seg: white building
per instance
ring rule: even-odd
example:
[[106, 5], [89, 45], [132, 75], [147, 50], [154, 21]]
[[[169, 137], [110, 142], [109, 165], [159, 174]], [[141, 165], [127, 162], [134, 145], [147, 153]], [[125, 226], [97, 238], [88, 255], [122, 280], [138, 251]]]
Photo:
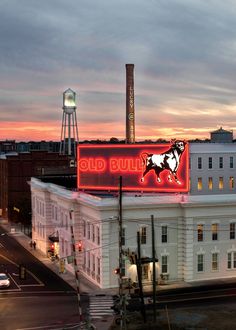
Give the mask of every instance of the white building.
[[197, 195], [228, 194], [236, 193], [235, 180], [236, 158], [236, 143], [194, 143], [190, 145], [190, 195]]
[[[151, 243], [151, 215], [154, 215], [155, 231], [155, 242], [156, 255], [159, 261], [157, 265], [157, 278], [164, 277], [168, 284], [173, 281], [194, 281], [209, 279], [232, 277], [236, 276], [236, 197], [234, 183], [234, 175], [236, 163], [236, 146], [232, 144], [216, 144], [202, 143], [190, 145], [190, 173], [191, 189], [189, 194], [153, 194], [139, 195], [124, 193], [122, 205], [123, 215], [123, 249], [132, 252], [137, 252], [137, 231], [141, 236], [141, 251], [142, 257], [151, 257], [152, 248]], [[32, 178], [31, 182], [32, 200], [32, 229], [33, 237], [37, 242], [37, 246], [46, 254], [51, 245], [49, 237], [55, 239], [55, 247], [60, 259], [66, 260], [66, 267], [69, 271], [73, 271], [73, 265], [67, 262], [67, 257], [71, 255], [71, 240], [70, 225], [72, 220], [75, 233], [76, 242], [82, 241], [82, 251], [77, 253], [77, 262], [82, 273], [90, 280], [102, 288], [116, 287], [118, 282], [113, 270], [119, 266], [118, 255], [118, 197], [90, 195], [82, 192], [73, 192], [58, 186]], [[136, 267], [129, 258], [124, 256], [123, 267], [125, 277], [130, 278], [133, 282], [137, 281]], [[152, 262], [142, 265], [144, 282], [150, 282], [152, 278]]]

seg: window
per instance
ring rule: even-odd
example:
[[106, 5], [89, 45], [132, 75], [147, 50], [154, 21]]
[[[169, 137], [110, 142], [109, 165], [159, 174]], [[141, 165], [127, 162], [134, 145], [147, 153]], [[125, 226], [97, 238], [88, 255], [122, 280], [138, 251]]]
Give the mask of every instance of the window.
[[84, 256], [83, 259], [83, 266], [82, 264], [83, 269], [86, 269], [86, 253], [84, 253], [83, 256]]
[[125, 228], [122, 228], [122, 232], [121, 241], [121, 245], [125, 245]]
[[228, 253], [228, 260], [227, 265], [228, 269], [235, 269], [236, 267], [236, 252], [232, 252]]
[[100, 229], [101, 228], [97, 227], [97, 245], [100, 245]]
[[91, 224], [87, 223], [87, 238], [90, 239], [90, 225]]
[[234, 188], [234, 177], [231, 176], [229, 179], [229, 186], [232, 191]]
[[219, 157], [219, 168], [221, 168], [222, 170], [223, 166], [223, 157]]
[[208, 168], [211, 169], [212, 169], [212, 157], [209, 157], [208, 160]]
[[165, 255], [161, 257], [162, 262], [161, 269], [162, 274], [164, 274], [168, 273], [168, 257], [169, 256]]
[[202, 254], [198, 254], [197, 259], [197, 271], [199, 272], [203, 272], [204, 270], [204, 255]]
[[218, 270], [218, 253], [214, 252], [216, 253], [212, 253], [212, 269], [213, 271]]
[[235, 223], [230, 223], [230, 239], [235, 239]]
[[222, 190], [224, 186], [223, 179], [223, 177], [219, 177], [219, 189]]
[[143, 280], [148, 280], [148, 278], [149, 268], [147, 264], [143, 264], [141, 270], [142, 268], [142, 276]]
[[198, 169], [202, 169], [202, 158], [200, 157], [198, 157]]
[[212, 240], [218, 240], [218, 224], [214, 223], [216, 224], [212, 224], [211, 226], [212, 232]]
[[167, 243], [167, 226], [166, 225], [161, 227], [162, 234], [161, 239], [162, 243]]
[[86, 222], [84, 219], [83, 224], [83, 236], [86, 237]]
[[141, 227], [141, 244], [146, 244], [146, 242], [147, 236], [146, 238], [147, 232], [147, 228], [145, 227]]
[[203, 241], [203, 224], [198, 224], [197, 226], [198, 240], [199, 241]]
[[92, 270], [95, 274], [95, 256], [96, 255], [92, 254]]
[[202, 190], [202, 178], [200, 178], [202, 177], [198, 178], [198, 189], [199, 191]]
[[230, 168], [232, 169], [234, 167], [233, 164], [233, 157], [231, 155], [230, 160]]
[[90, 255], [90, 251], [88, 251], [87, 254], [87, 262], [88, 268], [90, 271], [91, 264]]
[[100, 259], [101, 258], [97, 257], [97, 274], [100, 275]]
[[92, 241], [95, 242], [95, 227], [92, 223]]
[[68, 229], [68, 216], [66, 213], [65, 218], [65, 227], [67, 231]]
[[210, 177], [208, 179], [208, 189], [211, 190], [213, 189], [213, 179], [214, 178]]
[[61, 238], [61, 251], [64, 257], [64, 238]]

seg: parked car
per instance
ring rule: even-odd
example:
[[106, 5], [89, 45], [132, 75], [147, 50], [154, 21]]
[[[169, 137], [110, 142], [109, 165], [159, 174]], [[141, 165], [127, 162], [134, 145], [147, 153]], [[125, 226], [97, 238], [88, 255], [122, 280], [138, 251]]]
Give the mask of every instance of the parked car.
[[10, 285], [10, 280], [6, 273], [0, 273], [0, 289], [3, 288], [8, 288]]

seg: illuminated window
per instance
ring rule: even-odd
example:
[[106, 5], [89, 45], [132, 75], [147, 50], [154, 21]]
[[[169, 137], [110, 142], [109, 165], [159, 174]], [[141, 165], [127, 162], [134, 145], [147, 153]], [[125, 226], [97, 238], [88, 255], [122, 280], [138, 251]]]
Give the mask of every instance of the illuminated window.
[[145, 265], [142, 265], [142, 276], [143, 280], [148, 280], [149, 266], [147, 264], [143, 264]]
[[199, 241], [203, 241], [203, 224], [198, 224], [197, 226], [198, 240]]
[[213, 271], [218, 270], [218, 253], [214, 252], [216, 253], [212, 253], [212, 269]]
[[202, 158], [200, 157], [198, 157], [198, 169], [202, 169]]
[[162, 274], [164, 274], [168, 273], [168, 257], [169, 256], [165, 255], [161, 257], [162, 263], [161, 268]]
[[230, 168], [232, 169], [234, 167], [233, 164], [233, 157], [231, 155], [230, 160]]
[[202, 190], [202, 179], [200, 176], [198, 179], [198, 189], [199, 191]]
[[228, 269], [235, 269], [236, 267], [236, 252], [232, 252], [228, 253], [228, 260], [227, 265]]
[[235, 239], [235, 223], [230, 223], [230, 239]]
[[167, 243], [167, 226], [162, 226], [161, 228], [162, 234], [162, 238], [161, 236], [162, 243]]
[[219, 168], [223, 168], [223, 157], [219, 157]]
[[212, 157], [209, 157], [208, 160], [208, 168], [211, 169], [212, 169]]
[[212, 235], [212, 240], [218, 240], [218, 224], [216, 223], [211, 225]]
[[210, 177], [208, 179], [208, 189], [211, 190], [213, 189], [213, 179], [214, 178]]
[[141, 231], [140, 229], [141, 233], [141, 244], [146, 244], [147, 236], [147, 228], [145, 227], [141, 227]]
[[229, 179], [229, 186], [231, 190], [234, 189], [234, 177], [231, 176]]
[[197, 271], [199, 272], [203, 272], [204, 270], [204, 255], [202, 254], [198, 254], [197, 259]]
[[223, 177], [219, 177], [219, 189], [222, 190], [224, 186]]

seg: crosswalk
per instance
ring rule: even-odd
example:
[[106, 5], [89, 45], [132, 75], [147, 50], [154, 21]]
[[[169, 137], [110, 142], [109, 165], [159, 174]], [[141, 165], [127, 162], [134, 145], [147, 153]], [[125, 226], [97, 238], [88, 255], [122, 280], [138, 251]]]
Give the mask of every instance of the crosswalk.
[[114, 305], [114, 300], [112, 296], [107, 295], [103, 296], [90, 296], [89, 310], [89, 314], [91, 319], [101, 319], [103, 316], [114, 315], [114, 312], [112, 308], [110, 307]]

